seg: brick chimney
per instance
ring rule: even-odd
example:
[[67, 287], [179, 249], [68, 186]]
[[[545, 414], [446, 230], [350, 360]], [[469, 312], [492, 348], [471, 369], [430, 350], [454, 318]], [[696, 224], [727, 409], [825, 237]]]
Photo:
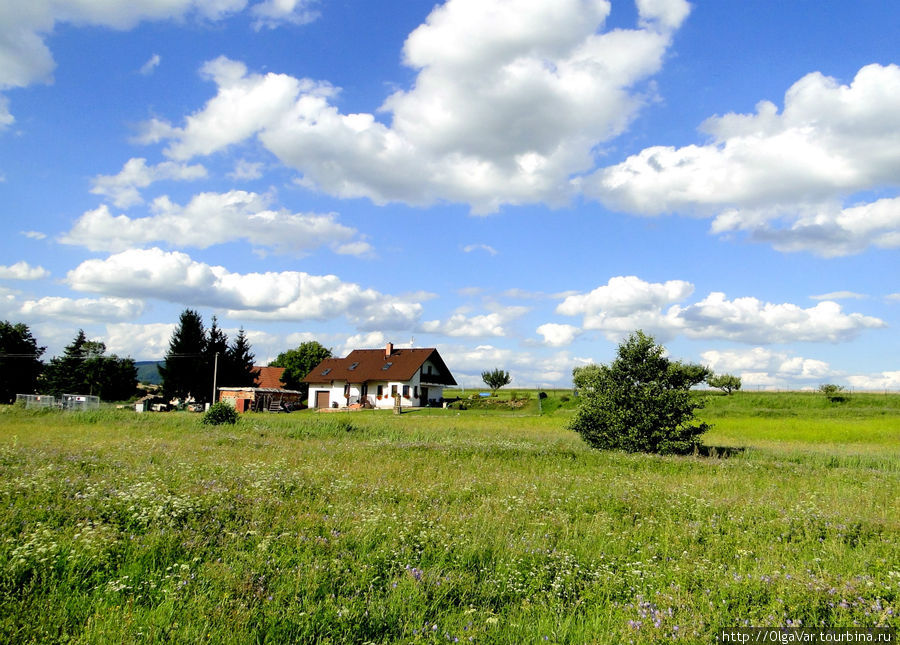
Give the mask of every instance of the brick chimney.
[[386, 344], [385, 353], [385, 357], [388, 358], [392, 355], [393, 351], [393, 345], [390, 341]]

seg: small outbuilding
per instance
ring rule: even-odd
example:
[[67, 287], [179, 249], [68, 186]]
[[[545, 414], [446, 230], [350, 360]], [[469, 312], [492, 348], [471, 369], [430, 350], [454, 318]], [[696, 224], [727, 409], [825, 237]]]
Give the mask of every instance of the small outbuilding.
[[232, 387], [226, 386], [218, 388], [218, 400], [233, 405], [238, 412], [259, 411], [288, 411], [302, 408], [301, 391], [286, 389], [281, 379], [285, 368], [275, 367], [257, 367], [258, 373], [255, 386]]
[[382, 409], [393, 408], [398, 396], [401, 406], [411, 407], [439, 406], [443, 400], [443, 388], [458, 385], [437, 350], [432, 348], [395, 349], [392, 343], [388, 343], [384, 349], [355, 349], [344, 358], [330, 358], [322, 361], [302, 380], [309, 384], [309, 405], [318, 409], [338, 407], [343, 408], [360, 407]]

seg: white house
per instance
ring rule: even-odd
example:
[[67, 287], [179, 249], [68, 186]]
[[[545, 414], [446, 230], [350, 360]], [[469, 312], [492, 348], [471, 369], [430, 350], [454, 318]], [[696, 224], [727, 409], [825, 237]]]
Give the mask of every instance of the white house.
[[317, 408], [346, 407], [355, 406], [391, 409], [395, 401], [395, 395], [399, 395], [402, 407], [421, 407], [439, 404], [443, 397], [443, 387], [458, 385], [436, 349], [430, 348], [395, 349], [389, 342], [385, 349], [372, 349], [354, 350], [347, 357], [325, 359], [310, 372], [303, 380], [309, 384], [309, 406]]

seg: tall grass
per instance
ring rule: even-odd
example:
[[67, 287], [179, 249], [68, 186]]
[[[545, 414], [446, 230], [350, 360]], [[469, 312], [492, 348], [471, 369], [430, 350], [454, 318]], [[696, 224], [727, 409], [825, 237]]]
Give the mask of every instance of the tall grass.
[[201, 426], [198, 415], [103, 411], [71, 414], [0, 410], [0, 642], [312, 642], [329, 643], [712, 642], [718, 628], [743, 625], [900, 626], [900, 516], [898, 463], [900, 414], [868, 412], [841, 420], [845, 411], [806, 415], [788, 404], [783, 415], [756, 415], [730, 397], [705, 408], [716, 426], [707, 443], [732, 449], [728, 458], [643, 456], [590, 451], [565, 426], [567, 413], [511, 417], [479, 412], [425, 411], [395, 416], [389, 413], [246, 415], [232, 428]]

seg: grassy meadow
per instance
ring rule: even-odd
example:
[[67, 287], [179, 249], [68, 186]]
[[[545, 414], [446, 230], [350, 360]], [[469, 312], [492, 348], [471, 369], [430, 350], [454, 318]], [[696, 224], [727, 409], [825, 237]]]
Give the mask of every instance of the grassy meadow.
[[565, 427], [575, 405], [552, 393], [539, 417], [533, 392], [520, 408], [412, 411], [397, 417], [389, 412], [250, 414], [233, 427], [204, 427], [196, 413], [139, 414], [118, 410], [76, 413], [0, 409], [0, 642], [423, 643], [714, 643], [717, 629], [740, 626], [900, 627], [900, 395], [855, 395], [838, 404], [812, 394], [739, 393], [730, 397], [710, 395], [701, 416], [715, 425], [700, 455], [663, 457], [592, 451]]

